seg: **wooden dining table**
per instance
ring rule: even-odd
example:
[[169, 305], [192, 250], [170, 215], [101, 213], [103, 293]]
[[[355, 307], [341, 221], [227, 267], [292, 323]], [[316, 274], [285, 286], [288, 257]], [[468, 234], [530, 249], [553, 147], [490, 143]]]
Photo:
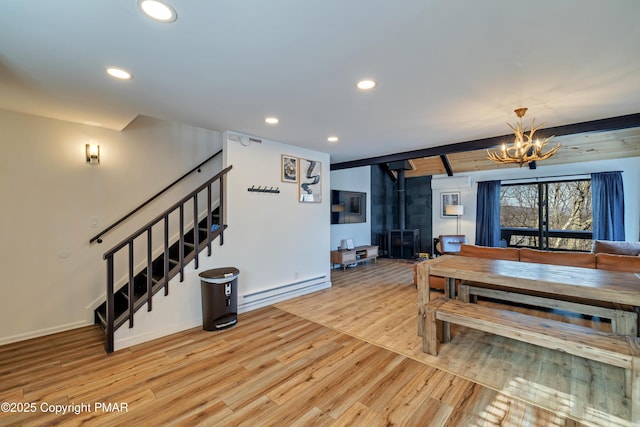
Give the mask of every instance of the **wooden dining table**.
[[[544, 294], [559, 301], [579, 299], [607, 304], [631, 307], [636, 314], [640, 312], [640, 278], [634, 273], [535, 263], [488, 259], [451, 255], [441, 257], [429, 266], [429, 275], [445, 277], [445, 297], [456, 298], [456, 280], [473, 282], [475, 286], [499, 287], [509, 292], [527, 294]], [[420, 295], [430, 291], [427, 287], [419, 287], [419, 301], [429, 301], [429, 295]], [[634, 331], [638, 329], [636, 324]]]

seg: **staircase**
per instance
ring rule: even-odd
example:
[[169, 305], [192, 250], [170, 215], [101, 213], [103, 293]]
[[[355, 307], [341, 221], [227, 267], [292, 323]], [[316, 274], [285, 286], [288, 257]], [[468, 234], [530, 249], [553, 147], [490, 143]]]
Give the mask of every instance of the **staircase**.
[[[114, 330], [116, 330], [129, 319], [129, 287], [127, 283], [114, 293]], [[133, 285], [133, 307], [135, 312], [147, 303], [148, 290], [147, 286], [149, 275], [146, 267], [134, 276]], [[165, 287], [165, 276], [164, 272], [165, 262], [163, 253], [152, 261], [151, 276], [152, 287], [151, 296], [155, 295], [160, 290], [165, 289], [165, 295], [168, 295], [168, 287]], [[180, 273], [180, 241], [178, 240], [171, 245], [168, 251], [169, 281]], [[184, 264], [187, 264], [194, 259], [196, 254], [194, 229], [190, 229], [184, 236]], [[205, 218], [198, 223], [197, 231], [199, 235], [199, 246], [197, 253], [207, 248], [207, 219]], [[107, 327], [107, 303], [105, 300], [95, 311], [95, 323], [101, 326], [104, 331]], [[219, 207], [212, 212], [213, 223], [215, 230], [212, 234], [213, 240], [220, 235], [219, 223]]]
[[[207, 248], [207, 256], [212, 256], [211, 243], [217, 238], [223, 246], [225, 225], [224, 220], [224, 179], [231, 165], [190, 193], [154, 219], [104, 254], [107, 268], [107, 289], [105, 302], [96, 308], [94, 312], [95, 323], [101, 326], [105, 333], [105, 348], [108, 354], [114, 351], [114, 331], [128, 322], [130, 328], [134, 327], [134, 313], [146, 304], [148, 312], [153, 310], [153, 295], [164, 289], [165, 297], [169, 294], [169, 281], [179, 275], [182, 283], [184, 274], [184, 266], [193, 260], [195, 269], [198, 269], [200, 252]], [[190, 207], [193, 213], [191, 226], [185, 224], [185, 210]], [[115, 277], [124, 277], [124, 283], [115, 290]], [[212, 196], [214, 185], [218, 185], [219, 194], [215, 203]], [[156, 244], [154, 249], [153, 236], [162, 236], [162, 245]], [[144, 250], [138, 248], [137, 259], [134, 250], [134, 241], [137, 247], [141, 243], [146, 243]], [[203, 203], [207, 213], [200, 219]], [[171, 233], [178, 236], [171, 239]], [[139, 256], [144, 251], [144, 257]]]

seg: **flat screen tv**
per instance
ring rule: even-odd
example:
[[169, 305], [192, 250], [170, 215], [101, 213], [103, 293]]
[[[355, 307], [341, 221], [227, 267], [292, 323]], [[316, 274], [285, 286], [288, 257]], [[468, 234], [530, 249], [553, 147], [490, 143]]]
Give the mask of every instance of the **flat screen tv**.
[[338, 224], [361, 223], [366, 222], [366, 193], [362, 192], [335, 190], [332, 190], [331, 195], [331, 224]]

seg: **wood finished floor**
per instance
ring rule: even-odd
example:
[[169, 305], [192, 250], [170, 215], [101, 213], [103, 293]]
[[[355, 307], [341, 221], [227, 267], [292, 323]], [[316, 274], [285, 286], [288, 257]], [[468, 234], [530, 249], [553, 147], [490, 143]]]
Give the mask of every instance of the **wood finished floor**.
[[[412, 264], [380, 259], [379, 265], [367, 264], [344, 272], [336, 270], [332, 273], [332, 290], [276, 304], [277, 307], [366, 341], [375, 344], [431, 366], [498, 391], [503, 395], [546, 409], [562, 417], [567, 417], [593, 426], [630, 426], [629, 401], [623, 397], [624, 381], [624, 370], [555, 351], [452, 325], [452, 342], [441, 346], [438, 358], [423, 353], [421, 338], [417, 336], [417, 290], [412, 284]], [[547, 311], [543, 312], [510, 306], [512, 310], [610, 331], [610, 323], [564, 312]], [[494, 303], [480, 302], [490, 306], [500, 306]]]
[[[528, 426], [626, 425], [624, 408], [615, 389], [623, 379], [610, 380], [618, 374], [596, 364], [577, 361], [556, 352], [539, 352], [531, 346], [462, 329], [453, 331], [455, 340], [442, 348], [441, 357], [435, 358], [420, 352], [416, 321], [416, 296], [410, 264], [381, 260], [376, 264], [364, 264], [346, 271], [332, 271], [333, 288], [240, 315], [238, 326], [223, 332], [209, 332], [196, 328], [110, 354], [104, 354], [102, 333], [94, 326], [0, 347], [0, 402], [36, 403], [36, 412], [19, 414], [0, 411], [0, 425], [190, 425], [235, 426]], [[91, 409], [63, 415], [42, 412], [44, 405], [89, 404]], [[101, 412], [94, 409], [95, 402], [127, 403], [127, 412]], [[572, 419], [588, 420], [582, 424]]]

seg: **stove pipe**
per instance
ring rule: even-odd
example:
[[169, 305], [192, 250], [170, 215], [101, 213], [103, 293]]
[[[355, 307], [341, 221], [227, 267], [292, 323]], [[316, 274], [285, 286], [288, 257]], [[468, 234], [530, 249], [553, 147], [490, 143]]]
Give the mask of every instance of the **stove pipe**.
[[406, 181], [404, 168], [397, 170], [398, 184], [398, 206], [399, 228], [401, 230], [406, 230], [406, 196], [405, 185]]

